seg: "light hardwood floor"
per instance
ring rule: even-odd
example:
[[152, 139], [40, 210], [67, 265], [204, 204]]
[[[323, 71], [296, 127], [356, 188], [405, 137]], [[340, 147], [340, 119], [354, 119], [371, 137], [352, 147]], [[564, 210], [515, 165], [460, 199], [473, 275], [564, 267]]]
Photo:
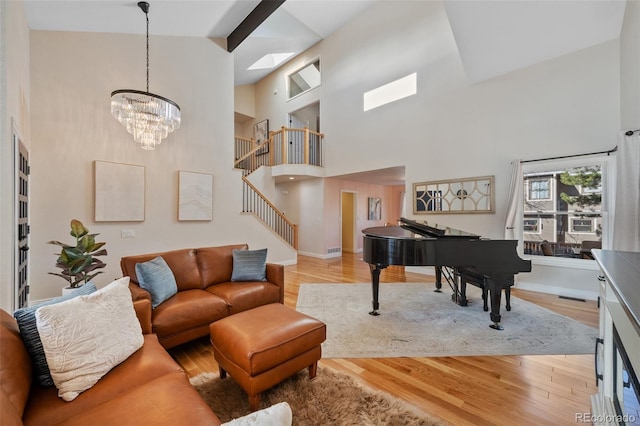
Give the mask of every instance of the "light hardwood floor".
[[[579, 423], [579, 415], [590, 412], [590, 396], [596, 392], [593, 355], [556, 355], [552, 356], [497, 356], [359, 359], [322, 359], [320, 364], [342, 371], [371, 387], [385, 391], [402, 399], [417, 409], [456, 425], [569, 425]], [[298, 264], [285, 267], [285, 304], [295, 308], [300, 283], [345, 283], [370, 282], [369, 267], [361, 259], [361, 254], [345, 254], [340, 258], [323, 260], [302, 256], [298, 256]], [[555, 296], [513, 289], [513, 295], [575, 319], [594, 327], [598, 327], [598, 312], [596, 303], [561, 299]], [[218, 367], [213, 358], [208, 339], [202, 338], [169, 351], [191, 377], [203, 372], [218, 372]], [[405, 272], [404, 268], [392, 266], [382, 271], [381, 282], [427, 282], [434, 280], [429, 276]], [[443, 334], [456, 330], [442, 330]]]

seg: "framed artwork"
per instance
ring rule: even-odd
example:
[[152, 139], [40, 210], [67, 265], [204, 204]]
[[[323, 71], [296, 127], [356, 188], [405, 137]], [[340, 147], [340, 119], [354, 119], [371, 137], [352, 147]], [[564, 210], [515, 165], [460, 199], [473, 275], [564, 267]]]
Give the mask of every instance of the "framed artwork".
[[368, 220], [381, 220], [381, 198], [375, 197], [368, 197]]
[[421, 214], [462, 213], [495, 213], [494, 189], [494, 176], [477, 177], [415, 183], [413, 185], [413, 214]]
[[[269, 136], [269, 126], [268, 119], [264, 120], [254, 124], [254, 139], [257, 147], [268, 140]], [[269, 152], [269, 144], [265, 144], [260, 150], [256, 152], [256, 155], [261, 155], [265, 154]]]
[[124, 164], [95, 160], [94, 165], [95, 203], [95, 222], [145, 221], [145, 166]]
[[183, 171], [179, 171], [179, 186], [178, 221], [212, 221], [213, 197], [213, 177], [211, 174]]

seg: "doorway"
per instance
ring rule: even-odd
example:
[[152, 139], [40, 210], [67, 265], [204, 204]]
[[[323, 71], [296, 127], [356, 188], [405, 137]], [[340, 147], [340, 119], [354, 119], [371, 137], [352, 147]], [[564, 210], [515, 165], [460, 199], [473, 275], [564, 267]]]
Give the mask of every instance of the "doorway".
[[320, 102], [315, 102], [288, 114], [288, 123], [290, 128], [303, 128], [307, 127], [310, 131], [320, 132]]
[[[287, 118], [289, 128], [298, 129], [308, 128], [313, 133], [309, 134], [309, 144], [308, 148], [309, 152], [309, 164], [320, 165], [321, 151], [320, 141], [315, 135], [320, 132], [320, 105], [318, 101], [297, 110], [289, 113]], [[301, 164], [305, 163], [305, 142], [301, 132], [291, 132], [288, 148], [288, 158], [290, 163]]]
[[15, 129], [13, 133], [13, 138], [15, 154], [14, 178], [15, 186], [14, 192], [15, 202], [15, 218], [16, 234], [14, 261], [14, 274], [15, 278], [14, 301], [15, 308], [22, 308], [28, 305], [29, 284], [29, 273], [28, 269], [29, 257], [28, 253], [29, 247], [28, 200], [29, 202], [29, 175], [30, 171], [29, 162], [29, 153]]
[[355, 235], [356, 235], [356, 206], [357, 195], [355, 192], [341, 191], [341, 248], [342, 252], [356, 253], [357, 247]]

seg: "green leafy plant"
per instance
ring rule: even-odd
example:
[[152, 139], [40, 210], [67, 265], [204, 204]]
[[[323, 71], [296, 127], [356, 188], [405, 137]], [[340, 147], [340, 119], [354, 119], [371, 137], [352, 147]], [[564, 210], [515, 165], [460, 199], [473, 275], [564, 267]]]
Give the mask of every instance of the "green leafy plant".
[[69, 283], [69, 287], [74, 288], [78, 287], [88, 282], [103, 271], [95, 271], [103, 268], [107, 265], [101, 260], [95, 257], [100, 256], [107, 255], [107, 250], [103, 248], [106, 242], [96, 242], [95, 237], [100, 234], [89, 234], [89, 231], [79, 220], [73, 219], [70, 224], [71, 228], [70, 235], [76, 239], [75, 247], [58, 241], [49, 241], [48, 244], [58, 245], [62, 248], [60, 253], [55, 253], [59, 256], [55, 266], [63, 270], [61, 273], [48, 272], [49, 274], [61, 277]]
[[571, 173], [567, 171], [563, 172], [560, 176], [560, 181], [564, 184], [570, 186], [579, 186], [584, 189], [588, 189], [593, 191], [592, 193], [573, 195], [569, 195], [563, 192], [560, 194], [560, 198], [568, 204], [575, 204], [582, 208], [601, 204], [602, 200], [601, 188], [602, 176], [599, 168], [595, 167], [581, 167], [572, 169]]

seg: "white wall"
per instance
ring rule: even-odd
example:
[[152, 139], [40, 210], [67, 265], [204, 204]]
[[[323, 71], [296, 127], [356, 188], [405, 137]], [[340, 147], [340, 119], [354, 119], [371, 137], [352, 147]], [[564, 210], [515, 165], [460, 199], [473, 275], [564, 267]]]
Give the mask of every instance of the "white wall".
[[249, 85], [236, 86], [234, 92], [234, 111], [249, 117], [255, 117], [255, 85], [251, 84]]
[[[443, 4], [439, 2], [394, 1], [376, 3], [358, 18], [256, 84], [256, 114], [277, 123], [286, 119], [286, 113], [320, 99], [322, 131], [325, 135], [326, 177], [403, 165], [406, 171], [407, 212], [412, 212], [412, 182], [490, 175], [495, 175], [496, 210], [495, 214], [408, 216], [467, 230], [491, 238], [502, 239], [512, 160], [576, 154], [610, 149], [615, 146], [620, 123], [620, 41], [614, 40], [472, 85], [467, 81]], [[363, 108], [363, 93], [407, 75], [417, 72], [418, 93], [414, 96], [365, 112]], [[322, 85], [301, 97], [287, 102], [284, 89], [287, 74], [318, 56], [321, 60]], [[545, 282], [556, 273], [552, 271], [535, 278]], [[300, 229], [305, 229], [305, 212], [300, 212]], [[566, 278], [560, 274], [552, 285], [562, 285]], [[325, 240], [331, 232], [324, 223]]]
[[[619, 77], [619, 42], [615, 40], [473, 85], [467, 82], [443, 5], [438, 2], [378, 2], [355, 20], [256, 84], [256, 114], [278, 123], [286, 119], [286, 112], [321, 99], [321, 121], [325, 139], [326, 176], [332, 176], [405, 164], [406, 170], [406, 190], [410, 194], [412, 182], [486, 175], [496, 175], [496, 214], [437, 216], [438, 222], [495, 238], [502, 238], [510, 171], [510, 161], [516, 158], [528, 159], [609, 149], [615, 146], [620, 114]], [[363, 113], [362, 96], [367, 91], [414, 72], [418, 74], [418, 95]], [[288, 102], [284, 93], [285, 75], [319, 55], [321, 59], [322, 86]], [[411, 212], [411, 198], [407, 197], [407, 211]]]
[[[269, 247], [269, 261], [285, 262], [295, 258], [295, 253], [251, 215], [241, 215], [241, 173], [233, 170], [233, 57], [212, 41], [202, 38], [176, 37], [150, 37], [150, 90], [174, 100], [182, 107], [182, 126], [167, 138], [155, 151], [143, 151], [110, 113], [110, 92], [116, 89], [145, 89], [144, 36], [115, 34], [51, 32], [32, 31], [31, 36], [32, 108], [32, 220], [31, 261], [32, 301], [58, 295], [65, 281], [46, 274], [54, 269], [56, 248], [46, 241], [70, 239], [68, 225], [72, 218], [80, 219], [91, 231], [100, 233], [99, 240], [108, 242], [107, 271], [96, 279], [100, 286], [121, 275], [119, 261], [121, 256], [182, 248], [247, 242], [251, 248]], [[112, 223], [94, 223], [93, 195], [94, 191], [93, 160], [143, 165], [146, 173], [146, 217], [144, 222]], [[179, 169], [212, 174], [214, 183], [213, 218], [212, 222], [177, 222], [177, 176]], [[121, 239], [122, 229], [134, 230], [137, 238]]]
[[15, 232], [13, 224], [14, 209], [13, 198], [14, 148], [12, 138], [13, 126], [22, 138], [25, 145], [30, 147], [30, 116], [29, 47], [29, 35], [22, 1], [1, 1], [0, 6], [0, 197], [1, 201], [0, 206], [0, 307], [10, 312], [14, 309], [14, 244]]
[[621, 102], [621, 129], [625, 130], [634, 129], [640, 129], [640, 0], [627, 0], [627, 4], [620, 38], [621, 88], [620, 86]]

